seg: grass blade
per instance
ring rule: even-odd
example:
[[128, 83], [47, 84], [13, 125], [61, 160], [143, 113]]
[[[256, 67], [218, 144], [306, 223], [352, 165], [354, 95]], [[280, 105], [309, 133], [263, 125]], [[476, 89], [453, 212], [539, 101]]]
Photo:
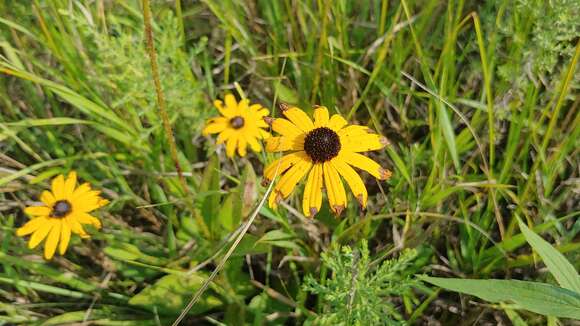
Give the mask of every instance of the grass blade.
[[527, 241], [542, 258], [548, 269], [558, 282], [558, 284], [564, 288], [580, 293], [580, 277], [571, 263], [558, 251], [550, 244], [528, 228], [519, 218], [517, 218], [519, 226]]

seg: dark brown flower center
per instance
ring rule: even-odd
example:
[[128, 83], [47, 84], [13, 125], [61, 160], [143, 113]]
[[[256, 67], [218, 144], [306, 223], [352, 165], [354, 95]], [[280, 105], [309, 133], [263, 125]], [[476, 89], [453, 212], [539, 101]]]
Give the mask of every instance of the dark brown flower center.
[[325, 127], [320, 127], [309, 132], [305, 138], [304, 144], [304, 148], [306, 152], [310, 157], [314, 163], [320, 163], [328, 161], [337, 156], [341, 148], [340, 138], [336, 132], [329, 128]]
[[231, 127], [235, 129], [239, 129], [243, 127], [245, 122], [243, 117], [239, 116], [235, 116], [229, 120]]
[[71, 212], [72, 208], [71, 204], [66, 200], [59, 200], [53, 205], [50, 217], [62, 218], [69, 214]]

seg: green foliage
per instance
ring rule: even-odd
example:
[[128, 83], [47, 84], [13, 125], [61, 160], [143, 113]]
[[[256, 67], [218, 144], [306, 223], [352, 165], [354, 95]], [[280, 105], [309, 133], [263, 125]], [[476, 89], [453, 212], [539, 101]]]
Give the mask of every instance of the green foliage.
[[573, 0], [557, 0], [553, 1], [533, 0], [518, 0], [511, 6], [506, 6], [500, 1], [493, 2], [499, 7], [504, 6], [505, 13], [497, 22], [500, 28], [501, 36], [512, 45], [506, 48], [514, 58], [517, 57], [525, 63], [509, 61], [499, 67], [499, 74], [507, 80], [525, 84], [530, 81], [547, 83], [550, 88], [556, 87], [555, 83], [550, 82], [552, 76], [559, 74], [564, 67], [563, 63], [567, 62], [573, 57], [578, 35], [580, 34], [580, 23], [577, 17], [580, 13], [580, 2]]
[[520, 0], [517, 4], [520, 8], [518, 9], [530, 13], [535, 21], [532, 31], [532, 38], [527, 48], [528, 55], [532, 61], [536, 72], [540, 73], [544, 72], [553, 73], [558, 63], [568, 61], [574, 54], [575, 42], [580, 34], [580, 22], [578, 18], [580, 14], [580, 2], [572, 0], [538, 1], [534, 0]]
[[[156, 308], [161, 313], [174, 313], [178, 312], [183, 308], [193, 292], [197, 290], [205, 280], [206, 276], [195, 274], [187, 275], [183, 273], [178, 275], [167, 275], [159, 279], [153, 284], [131, 298], [128, 303], [132, 305], [137, 305], [149, 308]], [[221, 305], [221, 301], [213, 295], [206, 295], [203, 300], [197, 304], [192, 312], [198, 314], [206, 311]]]
[[391, 325], [403, 322], [403, 318], [390, 298], [406, 296], [418, 282], [404, 273], [417, 255], [416, 250], [405, 250], [398, 258], [384, 261], [374, 269], [371, 263], [367, 242], [363, 240], [360, 245], [353, 249], [349, 246], [334, 246], [327, 252], [322, 253], [322, 261], [325, 267], [332, 271], [330, 277], [322, 282], [317, 281], [310, 275], [305, 278], [305, 290], [317, 295], [323, 307], [321, 316], [313, 320], [313, 324], [330, 325]]
[[580, 293], [572, 291], [548, 284], [533, 282], [513, 280], [479, 280], [453, 279], [426, 277], [421, 277], [425, 281], [446, 289], [476, 296], [484, 300], [495, 303], [500, 302], [508, 302], [515, 303], [517, 308], [528, 310], [540, 314], [562, 318], [580, 319]]
[[547, 242], [527, 227], [522, 221], [518, 219], [518, 224], [526, 240], [540, 255], [551, 273], [559, 283], [561, 287], [535, 282], [512, 280], [486, 280], [448, 279], [423, 276], [421, 279], [440, 287], [450, 290], [476, 296], [484, 300], [496, 303], [501, 302], [515, 303], [517, 308], [528, 310], [542, 315], [580, 320], [580, 276], [569, 261], [559, 252]]

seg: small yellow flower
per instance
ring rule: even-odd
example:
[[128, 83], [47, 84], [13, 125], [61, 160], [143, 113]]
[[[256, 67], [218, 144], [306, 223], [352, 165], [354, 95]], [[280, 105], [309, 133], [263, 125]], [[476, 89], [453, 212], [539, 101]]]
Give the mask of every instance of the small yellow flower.
[[301, 179], [308, 174], [303, 196], [303, 211], [306, 216], [312, 217], [320, 210], [322, 202], [322, 191], [325, 187], [331, 210], [338, 216], [347, 205], [347, 199], [341, 176], [346, 182], [362, 207], [366, 206], [368, 194], [364, 182], [352, 166], [366, 171], [377, 179], [386, 180], [391, 176], [391, 172], [382, 168], [379, 164], [359, 152], [378, 150], [386, 146], [388, 142], [386, 138], [375, 133], [366, 126], [352, 125], [347, 126], [347, 121], [337, 113], [330, 117], [327, 108], [319, 106], [314, 109], [314, 121], [303, 111], [296, 107], [289, 107], [284, 105], [281, 110], [287, 119], [279, 118], [272, 121], [272, 129], [281, 135], [266, 140], [266, 150], [270, 152], [293, 151], [267, 166], [264, 171], [265, 182], [270, 182], [278, 171], [280, 178], [269, 198], [270, 207], [275, 208], [280, 200], [288, 197]]
[[243, 99], [238, 103], [233, 95], [229, 94], [225, 96], [225, 104], [220, 100], [214, 101], [214, 104], [222, 116], [213, 118], [207, 121], [206, 126], [202, 132], [205, 135], [219, 133], [217, 140], [217, 144], [226, 143], [226, 153], [229, 158], [233, 157], [237, 148], [238, 154], [242, 157], [246, 156], [248, 144], [254, 152], [261, 152], [261, 147], [258, 140], [267, 138], [271, 135], [265, 129], [269, 127], [262, 118], [269, 114], [268, 110], [259, 104], [250, 104], [249, 99]]
[[88, 235], [83, 229], [82, 224], [89, 224], [98, 228], [102, 227], [100, 221], [88, 213], [107, 204], [108, 200], [102, 198], [99, 191], [92, 190], [90, 184], [85, 183], [76, 188], [77, 176], [73, 170], [65, 181], [64, 175], [60, 175], [52, 180], [52, 191], [44, 191], [40, 198], [44, 205], [26, 207], [24, 212], [33, 218], [16, 231], [18, 236], [32, 235], [29, 242], [29, 248], [33, 249], [46, 238], [44, 246], [44, 257], [48, 260], [53, 257], [58, 245], [61, 256], [66, 252], [72, 232], [86, 239]]

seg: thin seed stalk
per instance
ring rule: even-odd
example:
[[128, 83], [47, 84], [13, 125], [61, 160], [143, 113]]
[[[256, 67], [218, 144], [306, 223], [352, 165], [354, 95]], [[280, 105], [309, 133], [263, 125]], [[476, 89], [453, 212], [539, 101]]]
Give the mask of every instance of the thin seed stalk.
[[151, 13], [149, 0], [142, 0], [143, 9], [143, 13], [147, 51], [149, 55], [151, 67], [155, 88], [159, 113], [162, 119], [164, 130], [169, 144], [171, 157], [173, 161], [182, 187], [184, 192], [189, 196], [189, 190], [185, 181], [178, 159], [176, 146], [171, 125], [170, 124], [168, 116], [163, 92], [159, 76], [159, 73], [157, 63], [157, 56], [156, 54], [151, 23]]

